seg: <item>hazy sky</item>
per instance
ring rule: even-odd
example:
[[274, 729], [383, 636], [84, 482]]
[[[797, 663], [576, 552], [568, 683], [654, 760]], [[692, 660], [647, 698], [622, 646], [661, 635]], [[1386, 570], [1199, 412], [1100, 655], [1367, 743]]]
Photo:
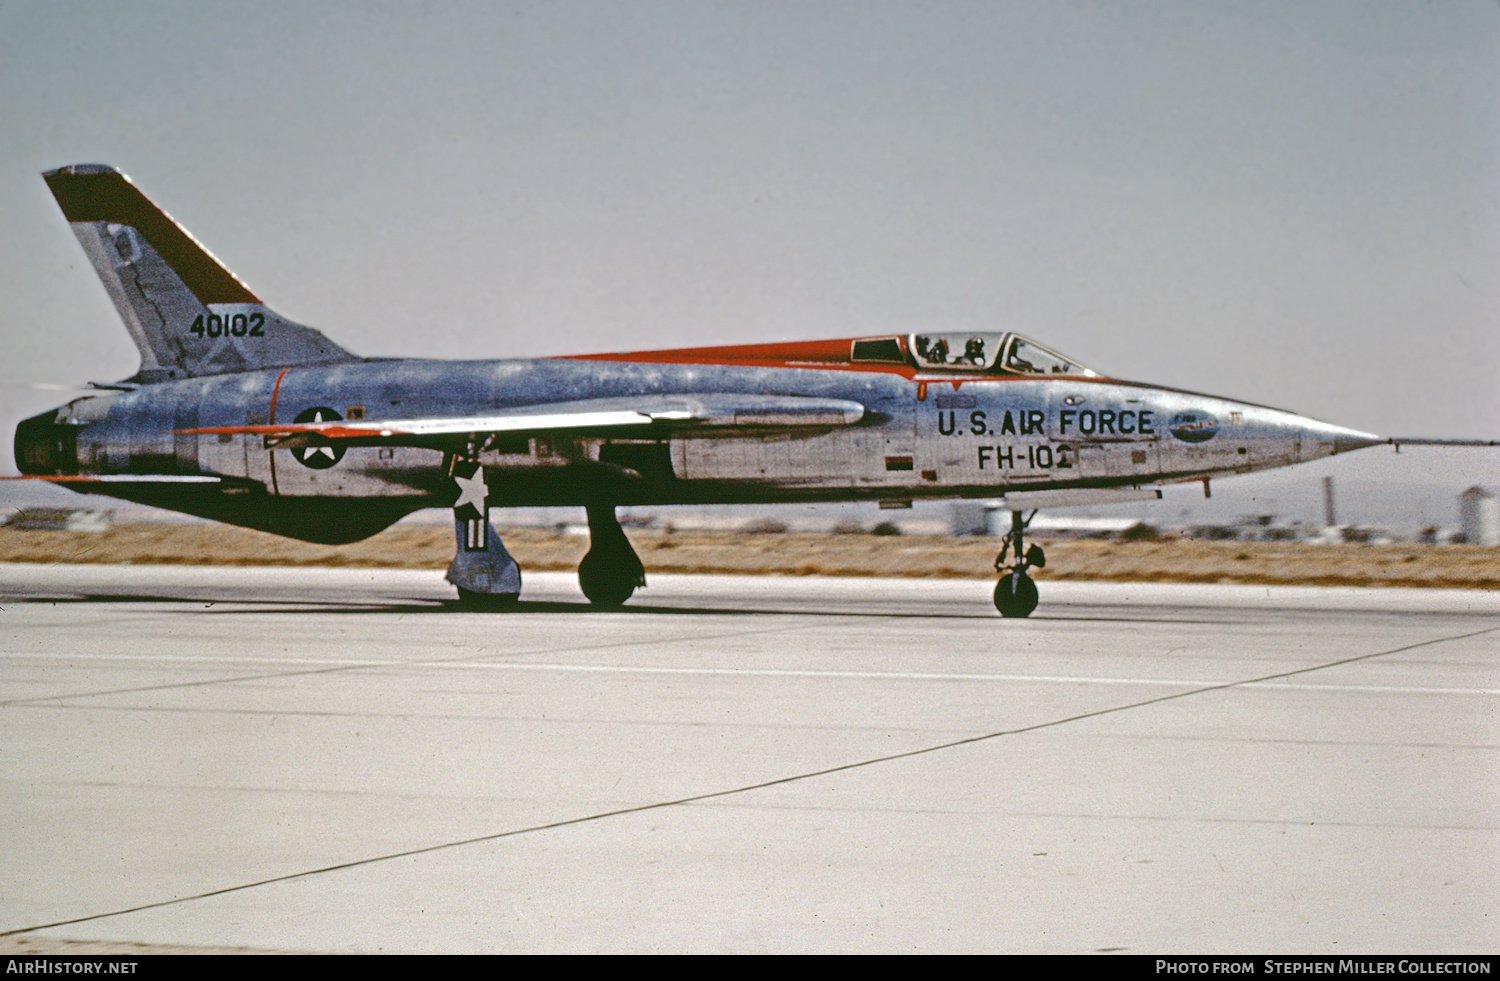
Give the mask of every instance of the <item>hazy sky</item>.
[[[948, 329], [1020, 329], [1109, 374], [1242, 398], [1385, 434], [1500, 438], [1500, 5], [1492, 0], [1417, 2], [780, 2], [198, 3], [5, 0], [0, 22], [0, 384], [120, 379], [136, 369], [138, 356], [38, 174], [67, 162], [116, 164], [274, 307], [361, 354], [499, 357]], [[1374, 451], [1349, 479], [1500, 483], [1500, 454]], [[62, 394], [0, 388], [0, 427], [64, 400]]]

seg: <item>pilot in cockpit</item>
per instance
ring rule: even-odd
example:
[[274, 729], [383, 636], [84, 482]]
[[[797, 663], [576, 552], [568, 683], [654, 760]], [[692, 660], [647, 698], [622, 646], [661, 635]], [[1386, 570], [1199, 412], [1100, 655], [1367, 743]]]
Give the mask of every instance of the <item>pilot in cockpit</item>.
[[1020, 344], [1012, 345], [1011, 350], [1006, 360], [1007, 368], [1021, 373], [1037, 373], [1038, 369], [1030, 362], [1019, 356]]

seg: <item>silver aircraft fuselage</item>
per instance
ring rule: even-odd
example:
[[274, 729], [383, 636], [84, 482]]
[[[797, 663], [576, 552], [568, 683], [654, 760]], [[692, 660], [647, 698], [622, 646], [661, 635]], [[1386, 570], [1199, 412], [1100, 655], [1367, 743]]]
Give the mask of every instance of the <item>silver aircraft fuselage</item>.
[[[897, 504], [924, 499], [1090, 490], [1102, 502], [1120, 491], [1291, 465], [1384, 440], [1267, 407], [1100, 377], [1035, 378], [874, 369], [866, 365], [772, 367], [763, 365], [642, 362], [620, 355], [578, 359], [472, 361], [380, 360], [204, 376], [88, 396], [25, 424], [17, 433], [17, 456], [26, 472], [83, 477], [209, 477], [219, 482], [77, 481], [72, 486], [322, 541], [363, 538], [409, 512], [453, 503], [452, 452], [470, 438], [487, 472], [490, 505], [662, 504], [874, 500]], [[732, 399], [784, 396], [853, 402], [864, 409], [857, 421], [781, 427], [776, 417], [692, 428], [653, 421], [604, 433], [564, 427], [533, 433], [381, 437], [381, 421], [482, 416], [555, 405], [630, 405], [663, 398], [700, 399], [704, 393]], [[360, 420], [369, 433], [291, 445], [276, 425], [315, 417], [304, 425]], [[326, 523], [342, 512], [340, 528]]]

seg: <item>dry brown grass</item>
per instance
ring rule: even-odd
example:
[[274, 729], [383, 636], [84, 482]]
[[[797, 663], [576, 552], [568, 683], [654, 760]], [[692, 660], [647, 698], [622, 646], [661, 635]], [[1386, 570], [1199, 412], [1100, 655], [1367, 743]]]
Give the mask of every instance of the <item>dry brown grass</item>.
[[[1474, 546], [1387, 545], [1202, 542], [1170, 538], [1152, 541], [1040, 541], [1047, 551], [1048, 567], [1035, 571], [1038, 579], [1427, 587], [1500, 589], [1500, 549]], [[0, 562], [354, 566], [445, 569], [453, 554], [454, 540], [450, 526], [400, 525], [361, 543], [344, 546], [313, 545], [224, 525], [120, 524], [98, 533], [26, 532], [0, 527]], [[649, 572], [973, 578], [991, 578], [998, 540], [933, 536], [885, 537], [812, 533], [756, 534], [725, 532], [644, 530], [629, 533]], [[525, 569], [572, 570], [587, 549], [587, 538], [534, 528], [501, 529], [508, 547]]]

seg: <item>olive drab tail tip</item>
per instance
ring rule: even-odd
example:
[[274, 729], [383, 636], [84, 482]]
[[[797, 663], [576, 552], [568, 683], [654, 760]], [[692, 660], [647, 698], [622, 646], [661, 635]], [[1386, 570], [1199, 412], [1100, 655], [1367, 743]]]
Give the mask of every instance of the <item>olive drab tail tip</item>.
[[77, 164], [48, 171], [43, 176], [141, 353], [141, 368], [132, 380], [144, 383], [264, 368], [356, 360], [354, 356], [313, 329], [284, 319], [270, 309], [236, 276], [164, 211], [157, 207], [122, 172], [103, 164]]

